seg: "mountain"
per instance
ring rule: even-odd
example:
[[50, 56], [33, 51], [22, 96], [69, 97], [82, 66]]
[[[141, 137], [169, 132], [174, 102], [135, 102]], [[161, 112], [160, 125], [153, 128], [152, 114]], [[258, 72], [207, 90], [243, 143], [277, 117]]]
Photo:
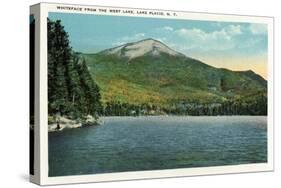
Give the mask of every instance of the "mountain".
[[184, 56], [181, 54], [173, 50], [164, 44], [159, 41], [149, 38], [151, 39], [147, 39], [132, 43], [128, 43], [117, 47], [105, 50], [101, 52], [104, 55], [115, 55], [120, 58], [125, 58], [132, 59], [146, 55], [155, 56], [153, 57], [159, 56], [163, 53], [173, 56]]
[[80, 54], [80, 57], [84, 58], [92, 75], [101, 89], [102, 100], [103, 104], [110, 103], [122, 103], [137, 105], [147, 104], [156, 106], [160, 108], [169, 108], [172, 106], [179, 106], [182, 104], [222, 104], [231, 101], [236, 101], [237, 105], [245, 101], [250, 101], [254, 104], [259, 103], [260, 100], [265, 101], [267, 90], [267, 81], [257, 74], [252, 71], [233, 71], [226, 69], [212, 67], [200, 61], [184, 55], [176, 51], [159, 41], [152, 39], [147, 39], [132, 43], [128, 43], [114, 48], [107, 49], [95, 54]]

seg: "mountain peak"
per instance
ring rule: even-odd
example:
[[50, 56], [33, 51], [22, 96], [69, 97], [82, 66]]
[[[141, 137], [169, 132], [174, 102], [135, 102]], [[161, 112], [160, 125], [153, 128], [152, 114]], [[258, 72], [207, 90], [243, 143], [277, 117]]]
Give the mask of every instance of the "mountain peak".
[[157, 40], [150, 38], [149, 38], [135, 42], [129, 43], [113, 48], [103, 51], [103, 53], [109, 54], [113, 54], [118, 56], [123, 57], [130, 59], [131, 59], [145, 55], [159, 56], [162, 52], [163, 53], [173, 56], [183, 56], [180, 53], [173, 50], [161, 42]]

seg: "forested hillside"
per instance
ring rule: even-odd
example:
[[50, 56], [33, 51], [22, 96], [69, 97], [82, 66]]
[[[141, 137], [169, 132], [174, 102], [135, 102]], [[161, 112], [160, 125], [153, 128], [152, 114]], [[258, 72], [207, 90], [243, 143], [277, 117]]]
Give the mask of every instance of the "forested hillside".
[[90, 68], [90, 71], [97, 82], [101, 89], [102, 100], [105, 115], [148, 115], [167, 114], [190, 115], [267, 115], [267, 81], [252, 71], [233, 71], [225, 69], [215, 68], [200, 61], [186, 56], [180, 53], [175, 51], [159, 41], [152, 39], [147, 39], [133, 43], [129, 43], [113, 48], [104, 50], [95, 54], [80, 54], [81, 57], [85, 58], [87, 64]]

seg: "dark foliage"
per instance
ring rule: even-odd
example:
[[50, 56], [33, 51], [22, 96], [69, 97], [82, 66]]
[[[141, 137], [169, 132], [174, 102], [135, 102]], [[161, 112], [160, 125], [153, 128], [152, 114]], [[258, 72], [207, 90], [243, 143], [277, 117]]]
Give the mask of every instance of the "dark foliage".
[[101, 108], [99, 87], [97, 85], [94, 81], [83, 58], [73, 52], [70, 46], [68, 34], [64, 29], [59, 20], [55, 22], [48, 20], [48, 105], [49, 115], [53, 115], [59, 113], [74, 119], [85, 117], [87, 114], [97, 116]]
[[170, 115], [180, 115], [203, 116], [232, 115], [267, 115], [267, 96], [262, 92], [254, 95], [250, 95], [242, 98], [236, 99], [229, 99], [224, 102], [220, 103], [200, 103], [192, 101], [183, 101], [179, 103], [175, 103], [170, 105], [166, 107], [161, 107], [156, 105], [152, 105], [144, 104], [140, 105], [116, 102], [107, 102], [105, 106], [103, 111], [103, 115], [108, 116], [128, 116], [151, 115], [161, 115], [165, 114]]

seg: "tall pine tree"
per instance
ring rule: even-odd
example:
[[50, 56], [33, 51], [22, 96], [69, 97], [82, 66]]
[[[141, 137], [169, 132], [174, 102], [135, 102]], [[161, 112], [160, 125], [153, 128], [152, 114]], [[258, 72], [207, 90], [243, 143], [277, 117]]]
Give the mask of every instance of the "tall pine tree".
[[64, 28], [59, 20], [54, 22], [48, 19], [48, 102], [49, 114], [53, 115], [57, 113], [72, 118], [81, 118], [90, 115], [97, 116], [101, 110], [100, 93], [98, 85], [94, 81], [89, 71], [84, 59], [71, 50], [68, 33], [64, 29]]

